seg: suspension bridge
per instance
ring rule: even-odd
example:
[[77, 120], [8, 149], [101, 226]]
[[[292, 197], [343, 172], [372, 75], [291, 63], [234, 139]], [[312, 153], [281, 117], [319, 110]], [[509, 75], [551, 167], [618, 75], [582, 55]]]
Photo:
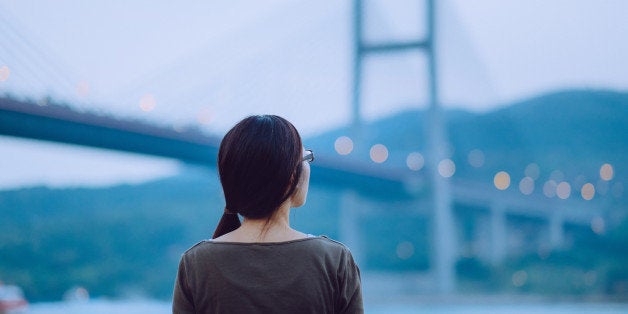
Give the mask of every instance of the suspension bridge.
[[[374, 167], [372, 163], [350, 161], [333, 154], [318, 154], [311, 179], [313, 184], [336, 187], [344, 192], [341, 202], [341, 238], [352, 250], [357, 260], [362, 260], [368, 243], [362, 243], [360, 217], [385, 214], [391, 205], [377, 200], [380, 195], [399, 195], [404, 207], [431, 217], [434, 224], [432, 239], [433, 247], [429, 286], [442, 293], [455, 292], [455, 262], [461, 253], [461, 240], [456, 234], [453, 207], [466, 204], [483, 212], [481, 223], [487, 225], [489, 246], [481, 256], [494, 265], [499, 265], [508, 254], [508, 217], [532, 217], [545, 223], [547, 232], [540, 234], [538, 242], [548, 243], [553, 248], [560, 248], [564, 242], [564, 228], [565, 224], [588, 225], [596, 219], [604, 219], [606, 215], [602, 207], [574, 199], [562, 200], [527, 196], [516, 192], [499, 190], [489, 183], [446, 178], [438, 173], [437, 165], [444, 157], [440, 148], [447, 138], [443, 127], [438, 95], [435, 43], [435, 10], [433, 1], [427, 1], [426, 37], [405, 42], [366, 43], [362, 37], [363, 18], [362, 1], [355, 0], [353, 10], [353, 43], [352, 130], [358, 139], [362, 125], [361, 100], [364, 59], [374, 54], [393, 54], [398, 52], [426, 54], [428, 62], [427, 73], [421, 74], [427, 76], [430, 119], [427, 128], [429, 151], [426, 161], [426, 171], [420, 173], [398, 168]], [[32, 101], [4, 95], [0, 100], [0, 135], [28, 138], [172, 158], [214, 168], [220, 137], [195, 128], [179, 129], [135, 119], [127, 119], [82, 109], [77, 106], [61, 105], [52, 101]], [[48, 67], [50, 56], [40, 51], [8, 23], [0, 23], [1, 35], [6, 38], [18, 38], [19, 45], [0, 45], [0, 51], [13, 55], [23, 54], [27, 60], [20, 62], [34, 74], [27, 85], [45, 85], [47, 80], [58, 80], [74, 89], [74, 85], [65, 77], [58, 77], [63, 71], [61, 66]], [[415, 188], [417, 181], [429, 182], [432, 194], [427, 197]]]

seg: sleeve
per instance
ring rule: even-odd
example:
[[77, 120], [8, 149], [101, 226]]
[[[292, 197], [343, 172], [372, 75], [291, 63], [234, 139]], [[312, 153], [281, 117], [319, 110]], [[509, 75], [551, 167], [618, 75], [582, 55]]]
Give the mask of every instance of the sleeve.
[[340, 290], [340, 294], [338, 307], [339, 313], [364, 313], [361, 285], [360, 271], [351, 254], [348, 249], [345, 249], [343, 260], [340, 265], [339, 274], [339, 281], [341, 285]]
[[195, 313], [194, 305], [192, 296], [187, 279], [187, 274], [186, 270], [185, 255], [183, 255], [180, 261], [174, 288], [172, 310], [173, 314], [186, 313]]

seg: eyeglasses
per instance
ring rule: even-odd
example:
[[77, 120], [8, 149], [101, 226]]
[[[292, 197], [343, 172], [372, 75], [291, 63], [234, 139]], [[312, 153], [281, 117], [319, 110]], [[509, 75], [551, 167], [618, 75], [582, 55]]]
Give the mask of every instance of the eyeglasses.
[[305, 154], [303, 158], [302, 157], [302, 161], [307, 161], [308, 163], [312, 163], [314, 160], [314, 155], [313, 151], [308, 149], [309, 150], [305, 150]]

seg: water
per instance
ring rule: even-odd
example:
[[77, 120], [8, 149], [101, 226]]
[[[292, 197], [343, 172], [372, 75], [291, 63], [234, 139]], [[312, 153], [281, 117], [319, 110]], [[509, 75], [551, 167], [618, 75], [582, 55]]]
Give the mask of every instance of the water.
[[[571, 314], [598, 313], [603, 314], [628, 313], [628, 303], [588, 303], [566, 302], [552, 303], [548, 302], [532, 303], [504, 303], [492, 304], [468, 303], [461, 303], [449, 304], [445, 303], [407, 300], [403, 301], [393, 301], [366, 302], [366, 313], [383, 314], [388, 313], [408, 314], [412, 313], [427, 314], [445, 313], [458, 314], [484, 314], [488, 313], [513, 314], [526, 314], [530, 313], [545, 314], [567, 313]], [[85, 313], [96, 314], [107, 314], [111, 313], [124, 314], [142, 314], [147, 313], [161, 314], [171, 313], [171, 303], [164, 301], [142, 300], [123, 301], [93, 300], [88, 302], [66, 302], [36, 303], [31, 305], [28, 314], [81, 314]]]
[[509, 314], [527, 314], [531, 313], [540, 314], [555, 314], [559, 313], [570, 314], [585, 314], [595, 313], [603, 314], [628, 313], [628, 304], [586, 304], [564, 303], [558, 303], [556, 304], [422, 304], [387, 304], [370, 306], [366, 308], [366, 313], [385, 313], [408, 314], [412, 313], [429, 314], [443, 313], [454, 314], [486, 314], [490, 313]]
[[90, 300], [90, 301], [37, 303], [31, 304], [29, 309], [28, 314], [82, 314], [86, 313], [93, 314], [109, 314], [113, 313], [120, 314], [142, 314], [146, 313], [155, 314], [161, 314], [172, 313], [170, 302], [149, 300], [134, 300], [122, 301], [100, 300]]

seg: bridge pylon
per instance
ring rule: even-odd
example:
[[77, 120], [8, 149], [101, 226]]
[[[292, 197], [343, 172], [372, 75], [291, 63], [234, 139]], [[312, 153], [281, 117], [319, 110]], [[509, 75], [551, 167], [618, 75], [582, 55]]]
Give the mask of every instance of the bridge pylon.
[[368, 55], [379, 54], [389, 54], [410, 51], [416, 51], [424, 54], [427, 58], [428, 95], [429, 99], [428, 119], [425, 123], [427, 138], [426, 168], [429, 173], [433, 194], [432, 201], [434, 212], [434, 223], [432, 239], [434, 250], [432, 257], [432, 264], [439, 292], [448, 293], [455, 291], [455, 274], [456, 244], [452, 208], [452, 200], [450, 182], [438, 173], [438, 164], [445, 159], [446, 136], [438, 97], [435, 23], [436, 11], [434, 0], [426, 0], [426, 12], [427, 32], [424, 38], [400, 42], [366, 43], [363, 37], [364, 13], [362, 0], [354, 0], [354, 51], [352, 107], [352, 128], [353, 134], [357, 141], [361, 141], [360, 137], [362, 125], [361, 109], [362, 81], [364, 60]]

